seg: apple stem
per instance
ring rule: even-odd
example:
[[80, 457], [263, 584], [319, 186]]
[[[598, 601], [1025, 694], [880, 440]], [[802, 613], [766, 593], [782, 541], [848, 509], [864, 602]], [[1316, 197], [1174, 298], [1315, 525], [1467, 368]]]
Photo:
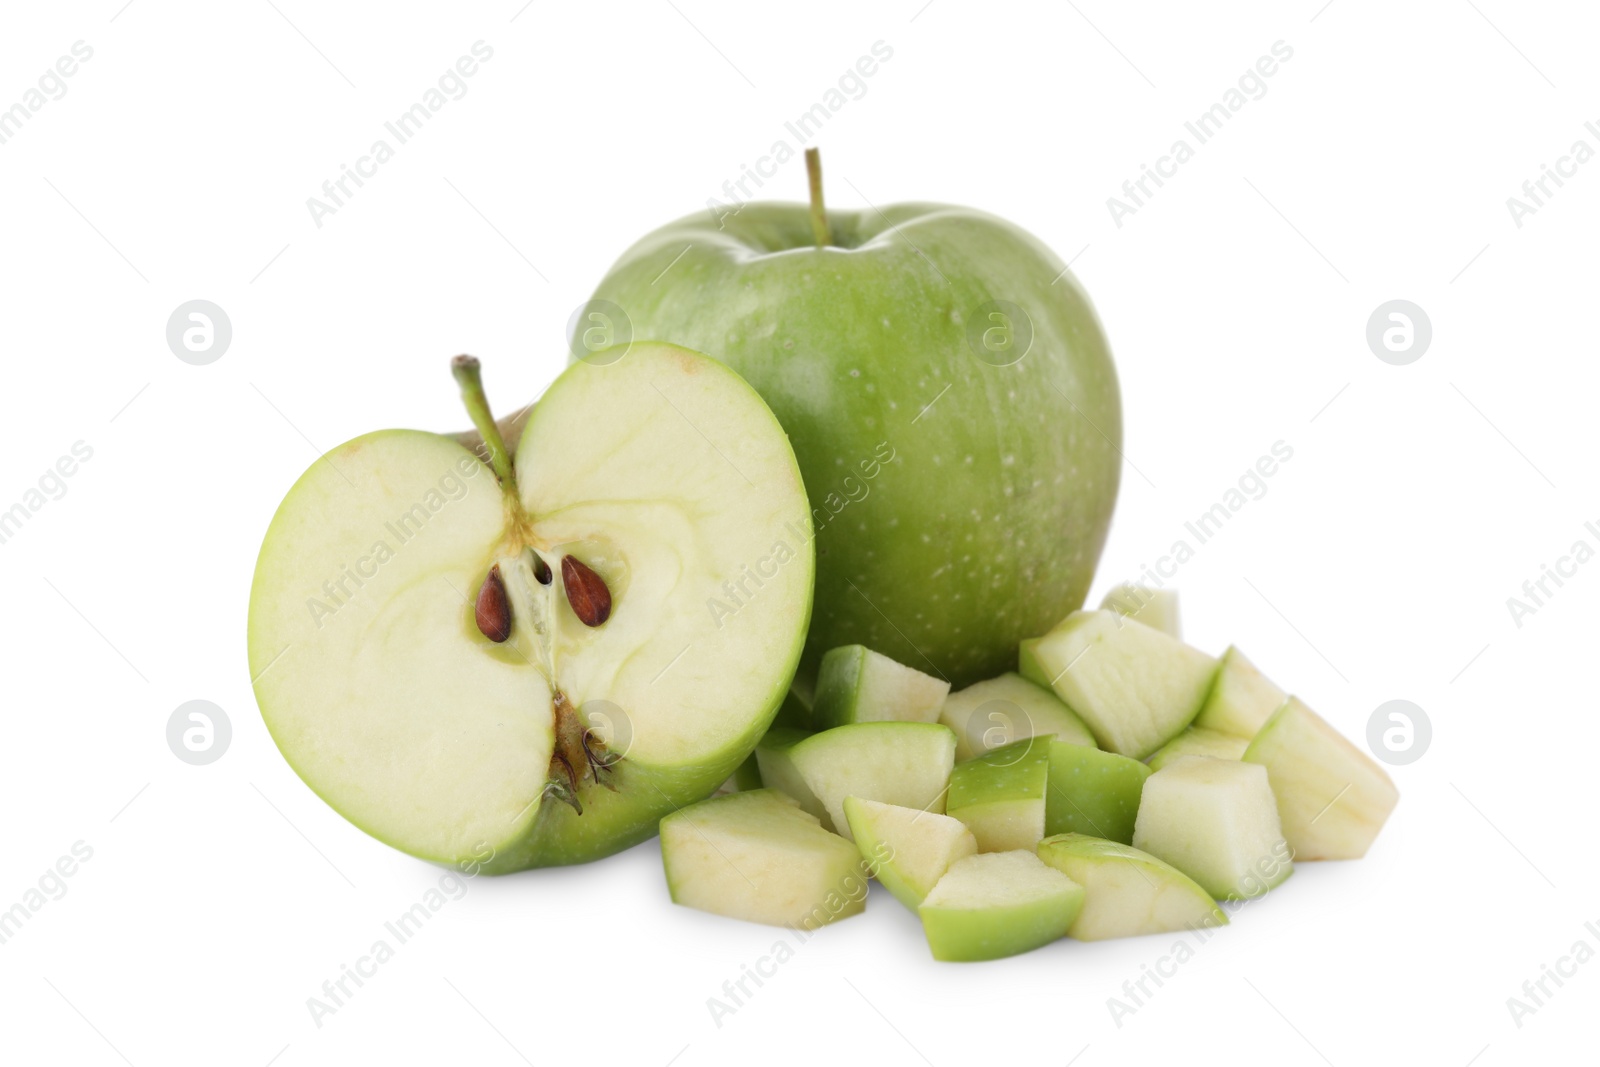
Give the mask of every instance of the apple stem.
[[827, 247], [831, 242], [831, 235], [824, 202], [822, 182], [822, 174], [819, 148], [809, 148], [804, 151], [808, 177], [810, 202], [810, 217], [815, 242], [818, 249]]
[[516, 484], [512, 457], [499, 428], [492, 415], [482, 381], [480, 360], [470, 355], [458, 355], [451, 361], [452, 374], [460, 385], [462, 400], [489, 456], [489, 463], [507, 496], [516, 498]]

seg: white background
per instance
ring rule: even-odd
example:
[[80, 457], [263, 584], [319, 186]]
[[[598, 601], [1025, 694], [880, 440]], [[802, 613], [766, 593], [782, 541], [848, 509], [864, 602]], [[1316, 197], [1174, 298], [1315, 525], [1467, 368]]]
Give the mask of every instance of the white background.
[[[95, 54], [0, 152], [0, 297], [5, 355], [0, 510], [16, 502], [80, 439], [94, 455], [0, 552], [5, 645], [0, 908], [10, 907], [80, 839], [94, 855], [0, 952], [0, 1059], [83, 1063], [678, 1062], [1059, 1063], [1506, 1064], [1587, 1059], [1600, 963], [1586, 965], [1518, 1029], [1505, 1003], [1600, 920], [1593, 839], [1594, 671], [1600, 564], [1591, 562], [1518, 628], [1505, 603], [1600, 519], [1593, 472], [1595, 232], [1600, 163], [1587, 165], [1519, 228], [1505, 202], [1600, 119], [1592, 10], [1488, 1], [1203, 4], [813, 3], [423, 4], [97, 2], [7, 7], [0, 17], [0, 107], [12, 105], [79, 39]], [[876, 889], [866, 914], [816, 935], [718, 1027], [706, 1002], [787, 934], [673, 907], [654, 842], [589, 867], [477, 880], [319, 1029], [305, 1003], [438, 880], [438, 872], [370, 840], [320, 803], [277, 755], [254, 706], [245, 659], [245, 601], [258, 541], [282, 493], [321, 450], [375, 427], [463, 428], [447, 357], [476, 352], [503, 411], [534, 397], [565, 362], [564, 324], [616, 256], [648, 229], [694, 210], [760, 156], [878, 40], [894, 53], [821, 135], [834, 206], [922, 199], [977, 205], [1022, 223], [1068, 258], [1102, 313], [1122, 374], [1129, 466], [1096, 594], [1151, 562], [1280, 439], [1295, 457], [1179, 574], [1189, 639], [1216, 653], [1231, 641], [1361, 744], [1374, 707], [1400, 697], [1427, 710], [1434, 742], [1417, 763], [1393, 769], [1402, 803], [1365, 862], [1312, 865], [1237, 918], [1118, 1026], [1106, 1002], [1172, 949], [1168, 936], [1052, 947], [999, 964], [934, 964], [913, 916]], [[320, 229], [305, 204], [480, 39], [495, 50], [467, 88]], [[1281, 39], [1294, 57], [1145, 207], [1116, 227], [1105, 203]], [[172, 309], [196, 297], [219, 303], [233, 321], [232, 347], [209, 367], [180, 363], [164, 340]], [[1427, 310], [1434, 342], [1408, 367], [1379, 362], [1363, 336], [1373, 308], [1400, 297]], [[164, 741], [172, 709], [198, 697], [230, 715], [232, 747], [209, 767], [180, 763]], [[797, 157], [763, 193], [798, 200], [805, 180]]]

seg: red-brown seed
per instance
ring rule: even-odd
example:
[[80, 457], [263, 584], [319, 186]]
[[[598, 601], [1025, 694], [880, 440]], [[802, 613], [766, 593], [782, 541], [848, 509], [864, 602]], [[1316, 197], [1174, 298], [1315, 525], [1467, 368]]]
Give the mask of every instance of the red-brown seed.
[[598, 627], [608, 619], [611, 609], [611, 594], [604, 581], [596, 572], [573, 556], [563, 556], [561, 564], [563, 582], [568, 601], [577, 617], [588, 627]]
[[481, 633], [496, 643], [506, 642], [511, 634], [511, 609], [504, 582], [497, 564], [492, 568], [479, 590], [475, 605], [475, 621]]
[[536, 580], [542, 585], [548, 585], [551, 583], [553, 576], [547, 562], [541, 557], [535, 554], [534, 561], [534, 572]]

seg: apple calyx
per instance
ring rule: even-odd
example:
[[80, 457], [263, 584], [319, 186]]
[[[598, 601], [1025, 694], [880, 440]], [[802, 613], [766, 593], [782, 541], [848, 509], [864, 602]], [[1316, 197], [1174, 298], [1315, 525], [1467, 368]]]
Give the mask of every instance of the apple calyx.
[[[545, 793], [571, 805], [581, 815], [580, 787], [587, 779], [615, 790], [609, 779], [621, 757], [607, 751], [603, 741], [586, 726], [556, 678], [554, 647], [555, 610], [552, 568], [540, 548], [531, 518], [522, 505], [512, 454], [491, 411], [482, 382], [481, 363], [471, 355], [456, 355], [451, 369], [484, 451], [505, 497], [506, 539], [479, 589], [474, 605], [474, 620], [480, 633], [499, 645], [511, 640], [516, 620], [521, 617], [536, 639], [537, 653], [533, 664], [550, 686], [555, 742]], [[577, 557], [563, 553], [560, 563], [563, 589], [574, 615], [588, 628], [605, 624], [612, 610], [611, 591], [599, 574]]]

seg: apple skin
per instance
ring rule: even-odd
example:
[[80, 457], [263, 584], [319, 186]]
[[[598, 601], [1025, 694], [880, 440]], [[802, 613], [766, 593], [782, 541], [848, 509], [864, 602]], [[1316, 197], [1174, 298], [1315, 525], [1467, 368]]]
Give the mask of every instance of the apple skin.
[[[796, 684], [808, 694], [824, 651], [858, 643], [963, 687], [1015, 667], [1018, 641], [1044, 632], [1083, 603], [1107, 533], [1120, 479], [1121, 416], [1119, 387], [1107, 342], [1088, 298], [1054, 252], [1017, 226], [972, 209], [909, 202], [866, 212], [828, 212], [834, 246], [815, 248], [808, 209], [798, 204], [747, 204], [735, 214], [689, 216], [650, 234], [625, 253], [598, 287], [583, 317], [625, 330], [614, 309], [624, 312], [633, 338], [670, 341], [720, 358], [744, 376], [769, 403], [792, 440], [813, 510], [817, 563], [814, 613]], [[996, 300], [1024, 309], [1026, 323], [1014, 315], [1010, 342], [986, 305]], [[1031, 344], [1018, 359], [1025, 325], [1031, 326]]]

